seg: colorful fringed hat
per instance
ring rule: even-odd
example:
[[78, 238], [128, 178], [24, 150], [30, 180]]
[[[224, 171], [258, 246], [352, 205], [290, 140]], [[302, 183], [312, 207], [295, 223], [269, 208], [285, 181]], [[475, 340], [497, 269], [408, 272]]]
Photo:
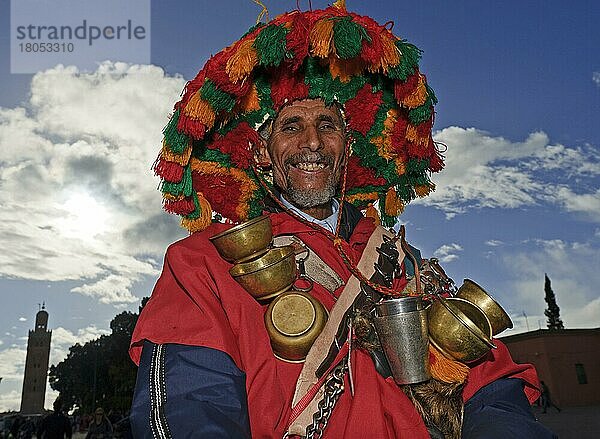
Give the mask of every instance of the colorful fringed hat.
[[187, 84], [170, 120], [165, 129], [162, 149], [153, 169], [161, 177], [165, 211], [182, 215], [182, 225], [191, 232], [205, 229], [213, 221], [241, 222], [260, 215], [267, 192], [259, 174], [255, 171], [254, 152], [259, 143], [257, 128], [289, 102], [309, 98], [321, 98], [327, 105], [336, 102], [343, 106], [348, 132], [352, 141], [348, 163], [345, 199], [363, 210], [377, 202], [382, 222], [388, 226], [394, 223], [406, 204], [416, 197], [426, 196], [434, 187], [428, 175], [443, 169], [443, 161], [431, 136], [436, 97], [418, 67], [421, 51], [413, 45], [393, 35], [391, 31], [368, 17], [347, 12], [344, 7], [335, 5], [322, 10], [288, 12], [267, 23], [254, 26], [241, 39], [209, 59], [197, 76]]

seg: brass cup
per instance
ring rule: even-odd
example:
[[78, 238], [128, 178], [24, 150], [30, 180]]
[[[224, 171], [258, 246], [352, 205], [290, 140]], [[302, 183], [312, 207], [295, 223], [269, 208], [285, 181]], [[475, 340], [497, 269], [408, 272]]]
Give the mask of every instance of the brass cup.
[[509, 328], [513, 328], [513, 324], [510, 318], [503, 308], [494, 300], [492, 296], [476, 283], [469, 279], [465, 279], [463, 284], [458, 290], [456, 296], [469, 301], [476, 305], [485, 313], [489, 320], [492, 327], [492, 335], [496, 335]]
[[229, 262], [240, 263], [247, 261], [260, 256], [267, 252], [272, 240], [272, 230], [270, 216], [261, 216], [242, 223], [209, 238], [217, 249], [220, 255]]
[[278, 296], [269, 306], [265, 314], [265, 326], [269, 335], [273, 351], [276, 357], [289, 362], [300, 362], [304, 360], [312, 345], [323, 329], [327, 320], [328, 314], [322, 304], [308, 293], [291, 290]]
[[495, 346], [492, 341], [492, 331], [490, 322], [484, 312], [474, 304], [461, 298], [439, 298], [428, 309], [429, 334], [431, 342], [442, 352], [449, 357], [464, 363], [472, 362], [481, 358]]
[[293, 247], [289, 246], [271, 248], [263, 255], [257, 259], [247, 262], [234, 265], [229, 271], [233, 278], [247, 290], [252, 296], [258, 300], [266, 300], [276, 296], [291, 287], [296, 278], [296, 265], [294, 251]]

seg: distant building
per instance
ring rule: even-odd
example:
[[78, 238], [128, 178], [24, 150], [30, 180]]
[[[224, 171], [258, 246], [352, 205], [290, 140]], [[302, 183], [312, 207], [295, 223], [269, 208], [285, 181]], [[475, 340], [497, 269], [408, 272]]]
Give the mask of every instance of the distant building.
[[44, 405], [50, 349], [51, 337], [51, 331], [47, 331], [48, 314], [42, 305], [42, 309], [37, 313], [36, 318], [35, 329], [29, 331], [25, 369], [20, 412], [23, 414], [40, 414], [44, 412]]
[[549, 387], [552, 399], [558, 406], [583, 406], [600, 405], [600, 328], [593, 329], [575, 329], [553, 330], [544, 329], [500, 338], [507, 346], [515, 360], [520, 363], [531, 363], [535, 365], [540, 378]]

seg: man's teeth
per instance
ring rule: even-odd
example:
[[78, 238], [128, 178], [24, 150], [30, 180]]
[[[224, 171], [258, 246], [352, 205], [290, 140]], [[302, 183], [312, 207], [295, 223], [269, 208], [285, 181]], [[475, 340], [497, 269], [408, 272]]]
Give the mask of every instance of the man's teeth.
[[316, 171], [324, 169], [326, 165], [322, 163], [307, 162], [303, 162], [295, 165], [298, 169], [305, 171]]

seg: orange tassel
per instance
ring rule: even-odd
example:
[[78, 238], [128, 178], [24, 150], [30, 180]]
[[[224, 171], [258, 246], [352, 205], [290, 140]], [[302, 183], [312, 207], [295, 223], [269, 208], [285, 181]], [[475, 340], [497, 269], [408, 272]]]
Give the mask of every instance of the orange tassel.
[[424, 197], [430, 194], [432, 192], [431, 191], [435, 190], [435, 186], [432, 182], [430, 185], [416, 185], [415, 188], [415, 193], [416, 193], [418, 197]]
[[253, 47], [254, 39], [242, 41], [237, 47], [237, 51], [228, 59], [225, 69], [231, 81], [235, 83], [242, 82], [246, 80], [258, 62], [258, 57], [255, 48]]
[[257, 89], [255, 84], [252, 85], [248, 93], [241, 98], [239, 102], [239, 109], [243, 112], [247, 113], [248, 112], [255, 111], [260, 109], [260, 104]]
[[215, 119], [215, 114], [212, 108], [208, 102], [204, 100], [200, 97], [200, 93], [198, 90], [192, 97], [187, 104], [184, 110], [185, 115], [194, 120], [196, 120], [202, 123], [209, 129], [214, 125]]
[[173, 162], [177, 163], [182, 166], [186, 166], [188, 163], [191, 155], [192, 149], [191, 141], [181, 155], [175, 154], [169, 150], [168, 146], [163, 139], [163, 146], [160, 154], [166, 161]]
[[386, 194], [385, 205], [385, 211], [386, 215], [391, 216], [397, 216], [404, 211], [404, 205], [398, 196], [396, 192], [394, 186], [388, 190]]
[[175, 195], [168, 193], [163, 193], [163, 197], [165, 200], [172, 201], [179, 201], [185, 198], [185, 196], [183, 195]]
[[371, 143], [377, 146], [379, 156], [387, 160], [391, 160], [395, 159], [396, 155], [393, 148], [391, 141], [391, 134], [399, 114], [397, 109], [390, 109], [387, 113], [386, 118], [384, 122], [384, 128], [382, 136], [376, 137], [371, 139]]
[[379, 198], [379, 194], [376, 192], [370, 192], [368, 193], [358, 193], [350, 195], [346, 195], [346, 201], [353, 203], [356, 201], [371, 201], [371, 202], [375, 201]]
[[202, 193], [198, 192], [197, 194], [200, 211], [200, 217], [193, 219], [183, 217], [181, 223], [184, 228], [185, 228], [191, 233], [197, 232], [201, 231], [205, 229], [211, 224], [212, 220], [212, 209], [209, 202], [205, 199]]
[[396, 46], [394, 40], [387, 34], [383, 33], [380, 38], [381, 42], [382, 53], [379, 62], [375, 64], [370, 67], [370, 71], [374, 72], [380, 69], [385, 73], [387, 73], [389, 66], [396, 66], [400, 61], [400, 54], [399, 50]]
[[312, 55], [318, 57], [324, 58], [328, 57], [330, 53], [335, 55], [335, 49], [333, 41], [333, 32], [334, 24], [333, 20], [326, 18], [316, 21], [310, 32], [309, 37], [309, 42], [312, 49]]
[[408, 108], [415, 108], [420, 106], [424, 104], [427, 98], [427, 91], [424, 76], [419, 74], [419, 81], [417, 86], [414, 91], [403, 99], [402, 102], [403, 105]]
[[448, 358], [434, 346], [430, 342], [429, 346], [430, 362], [430, 371], [433, 378], [448, 383], [462, 383], [466, 381], [470, 369], [464, 364]]
[[420, 136], [417, 127], [411, 124], [407, 124], [406, 139], [418, 145], [423, 147], [427, 147], [429, 143], [429, 133], [427, 133], [427, 136]]
[[369, 205], [366, 210], [365, 215], [367, 217], [374, 219], [376, 225], [380, 225], [381, 221], [377, 210], [374, 206], [373, 204], [369, 204]]
[[339, 78], [342, 83], [348, 83], [353, 76], [359, 76], [363, 72], [364, 68], [364, 62], [359, 58], [355, 58], [348, 60], [343, 60], [333, 56], [329, 56], [329, 67], [330, 73], [333, 78]]
[[395, 159], [396, 171], [398, 175], [402, 175], [405, 174], [406, 170], [406, 165], [403, 161], [399, 159]]

